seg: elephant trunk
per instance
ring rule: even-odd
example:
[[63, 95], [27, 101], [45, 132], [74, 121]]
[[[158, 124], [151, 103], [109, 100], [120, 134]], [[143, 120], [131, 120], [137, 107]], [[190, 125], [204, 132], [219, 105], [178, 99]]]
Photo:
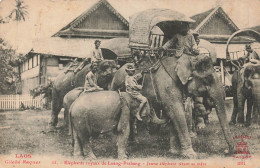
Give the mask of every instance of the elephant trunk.
[[155, 113], [155, 112], [152, 108], [151, 111], [151, 122], [157, 124], [161, 125], [166, 123], [168, 121], [165, 119], [159, 119]]
[[229, 147], [229, 153], [233, 154], [234, 153], [235, 153], [234, 143], [232, 137], [232, 136], [229, 125], [227, 119], [225, 108], [224, 90], [221, 83], [219, 83], [219, 84], [211, 88], [209, 92], [210, 97], [212, 98], [215, 104], [215, 107], [218, 118], [222, 129], [224, 134], [225, 139]]
[[252, 87], [253, 98], [254, 102], [254, 107], [257, 111], [257, 114], [260, 114], [259, 103], [260, 105], [260, 79], [256, 79], [258, 80], [254, 80], [253, 84], [255, 85]]

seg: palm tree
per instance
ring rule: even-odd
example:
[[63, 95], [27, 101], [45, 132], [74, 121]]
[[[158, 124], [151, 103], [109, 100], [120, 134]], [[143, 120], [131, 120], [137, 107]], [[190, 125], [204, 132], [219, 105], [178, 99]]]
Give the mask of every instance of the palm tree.
[[16, 8], [12, 10], [9, 16], [9, 18], [12, 18], [14, 14], [15, 17], [14, 18], [15, 21], [19, 22], [23, 20], [24, 22], [25, 20], [25, 18], [27, 15], [28, 14], [27, 9], [28, 6], [23, 4], [25, 3], [21, 0], [15, 0], [16, 2], [15, 8], [16, 6]]

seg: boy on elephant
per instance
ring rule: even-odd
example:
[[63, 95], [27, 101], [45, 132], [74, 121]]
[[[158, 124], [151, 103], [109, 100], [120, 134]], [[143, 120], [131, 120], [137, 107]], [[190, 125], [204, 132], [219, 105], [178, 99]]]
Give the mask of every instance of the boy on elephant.
[[99, 91], [104, 90], [98, 86], [97, 83], [97, 65], [98, 67], [97, 63], [92, 63], [91, 67], [91, 71], [89, 72], [88, 73], [85, 78], [84, 91], [87, 92]]
[[143, 96], [140, 92], [141, 88], [142, 90], [142, 85], [140, 85], [137, 83], [137, 79], [139, 79], [143, 76], [141, 75], [143, 74], [139, 73], [135, 75], [134, 76], [135, 72], [134, 64], [130, 63], [126, 66], [128, 67], [124, 70], [128, 73], [126, 74], [128, 74], [125, 79], [126, 92], [130, 94], [132, 97], [140, 102], [140, 104], [135, 115], [137, 119], [141, 121], [142, 120], [140, 114], [144, 106], [145, 106], [146, 110], [150, 111], [149, 103], [148, 102], [147, 98]]

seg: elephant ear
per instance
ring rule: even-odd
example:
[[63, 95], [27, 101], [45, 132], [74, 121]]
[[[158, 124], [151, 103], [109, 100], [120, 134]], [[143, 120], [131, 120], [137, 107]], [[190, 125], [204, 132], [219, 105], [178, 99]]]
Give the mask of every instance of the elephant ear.
[[193, 76], [194, 75], [200, 78], [204, 78], [214, 73], [214, 70], [212, 60], [209, 56], [205, 55], [202, 54], [202, 55], [197, 56], [197, 60], [195, 64], [195, 71], [193, 72]]
[[187, 81], [188, 82], [190, 75], [191, 77], [192, 72], [191, 68], [191, 64], [189, 56], [185, 54], [184, 54], [178, 59], [177, 63], [175, 71], [176, 71], [179, 78], [183, 85], [186, 85]]

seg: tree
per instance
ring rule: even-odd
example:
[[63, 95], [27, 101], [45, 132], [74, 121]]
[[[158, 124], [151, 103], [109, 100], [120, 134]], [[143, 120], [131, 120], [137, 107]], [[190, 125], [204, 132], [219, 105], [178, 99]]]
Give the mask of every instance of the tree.
[[4, 42], [4, 40], [0, 38], [0, 94], [14, 94], [15, 92], [15, 81], [18, 80], [19, 80], [19, 75], [17, 71], [16, 72], [15, 67], [21, 56], [22, 55], [16, 55], [15, 50], [12, 49], [8, 44]]
[[14, 15], [14, 20], [18, 22], [23, 21], [21, 20], [25, 21], [25, 17], [26, 17], [28, 13], [27, 10], [28, 6], [23, 4], [25, 3], [21, 0], [15, 0], [16, 2], [15, 9], [12, 10], [9, 16], [9, 18], [13, 18]]

